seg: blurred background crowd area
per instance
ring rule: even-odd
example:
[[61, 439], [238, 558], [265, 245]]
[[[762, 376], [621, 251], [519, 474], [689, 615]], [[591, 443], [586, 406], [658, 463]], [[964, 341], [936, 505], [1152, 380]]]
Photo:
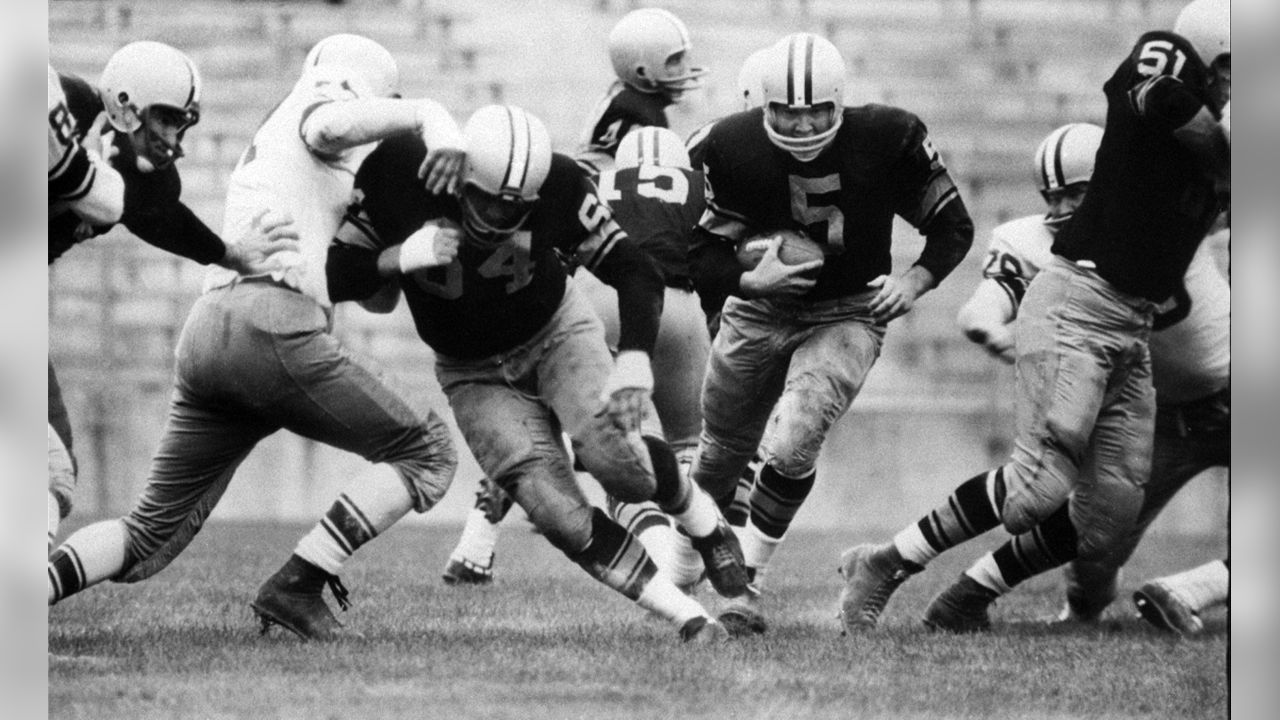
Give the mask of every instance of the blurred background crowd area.
[[[585, 117], [613, 78], [605, 45], [610, 27], [630, 9], [660, 6], [679, 14], [692, 32], [692, 62], [710, 69], [702, 87], [668, 110], [675, 130], [684, 136], [706, 121], [737, 109], [736, 76], [744, 58], [790, 31], [823, 33], [843, 51], [850, 72], [846, 104], [874, 102], [900, 106], [922, 117], [959, 187], [978, 228], [972, 251], [953, 275], [890, 328], [884, 352], [853, 408], [832, 433], [819, 464], [819, 484], [798, 520], [801, 525], [891, 527], [913, 518], [964, 478], [1005, 459], [1012, 425], [1012, 371], [960, 336], [954, 315], [977, 282], [992, 227], [1006, 220], [1044, 211], [1032, 179], [1032, 153], [1049, 130], [1071, 121], [1104, 122], [1103, 84], [1143, 30], [1170, 27], [1184, 0], [603, 0], [289, 0], [50, 0], [48, 10], [50, 61], [56, 69], [95, 81], [109, 55], [126, 42], [143, 39], [166, 41], [192, 56], [204, 78], [201, 122], [188, 132], [181, 168], [185, 201], [214, 228], [219, 230], [227, 178], [258, 124], [293, 84], [309, 46], [332, 32], [360, 32], [384, 44], [399, 60], [405, 95], [439, 99], [462, 123], [474, 109], [492, 102], [519, 104], [544, 119], [558, 151], [574, 152]], [[141, 487], [165, 418], [175, 341], [203, 277], [203, 267], [156, 250], [119, 230], [76, 247], [49, 270], [49, 351], [69, 405], [81, 469], [76, 514], [89, 517], [126, 510]], [[214, 517], [309, 519], [324, 509], [352, 474], [379, 471], [358, 458], [280, 432], [252, 453]], [[371, 315], [353, 306], [336, 310], [337, 334], [401, 380], [407, 391], [448, 416], [428, 348], [418, 339], [403, 304], [390, 316]], [[1214, 472], [1190, 485], [1155, 529], [1194, 532], [1224, 528], [1227, 509], [1225, 472]], [[461, 520], [480, 472], [466, 451], [454, 489], [428, 519]], [[923, 243], [904, 222], [895, 229], [895, 271], [910, 265]]]

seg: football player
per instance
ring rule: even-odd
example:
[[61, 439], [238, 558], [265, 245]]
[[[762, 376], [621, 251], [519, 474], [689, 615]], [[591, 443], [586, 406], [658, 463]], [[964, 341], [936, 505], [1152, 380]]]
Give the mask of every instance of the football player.
[[[692, 290], [687, 261], [688, 237], [704, 209], [701, 173], [692, 170], [681, 138], [669, 129], [647, 126], [630, 131], [617, 146], [616, 166], [601, 173], [596, 179], [598, 196], [608, 204], [619, 226], [659, 263], [665, 285], [663, 308], [652, 361], [655, 378], [653, 400], [662, 431], [685, 475], [691, 462], [701, 422], [697, 400], [710, 343], [705, 331], [705, 318]], [[621, 503], [609, 499], [610, 515], [642, 541], [660, 570], [679, 586], [687, 588], [698, 581], [703, 570], [700, 556], [693, 551], [688, 558], [676, 555], [674, 528], [655, 502]], [[468, 517], [460, 540], [444, 570], [445, 581], [476, 577], [491, 580], [498, 524], [510, 501], [499, 504], [500, 514], [493, 512], [492, 490], [480, 493], [480, 501]], [[588, 273], [576, 273], [573, 280], [604, 323], [609, 344], [616, 349], [620, 335], [617, 292]]]
[[[432, 191], [445, 191], [454, 183], [462, 161], [460, 130], [444, 108], [434, 101], [398, 99], [399, 74], [395, 59], [378, 43], [361, 36], [342, 34], [321, 39], [307, 55], [300, 79], [260, 126], [230, 177], [224, 228], [232, 235], [291, 216], [301, 243], [297, 251], [282, 253], [279, 267], [255, 272], [211, 271], [184, 327], [177, 350], [176, 380], [167, 423], [141, 496], [125, 518], [92, 524], [73, 534], [53, 555], [48, 568], [50, 604], [102, 581], [137, 582], [160, 572], [188, 545], [222, 495], [240, 463], [258, 442], [282, 428], [391, 466], [396, 472], [364, 478], [339, 497], [320, 522], [301, 540], [285, 565], [262, 585], [251, 606], [266, 628], [274, 622], [305, 639], [336, 638], [340, 626], [321, 595], [326, 583], [345, 609], [348, 595], [336, 574], [347, 557], [412, 509], [425, 512], [443, 496], [456, 470], [456, 454], [447, 425], [434, 413], [412, 406], [392, 380], [367, 365], [332, 335], [332, 310], [324, 275], [328, 246], [354, 196], [355, 171], [381, 138], [404, 133], [420, 136], [433, 150], [414, 171]], [[443, 253], [433, 262], [448, 262]]]
[[665, 108], [680, 100], [684, 93], [700, 86], [699, 80], [706, 72], [705, 68], [690, 66], [691, 40], [685, 24], [671, 12], [657, 8], [644, 8], [631, 11], [615, 25], [608, 36], [608, 52], [617, 78], [596, 105], [583, 129], [581, 143], [575, 159], [593, 175], [611, 167], [620, 140], [635, 128], [644, 126], [669, 127]]
[[[727, 296], [702, 391], [703, 426], [693, 479], [722, 503], [731, 501], [739, 477], [764, 437], [764, 462], [752, 492], [750, 518], [741, 540], [754, 582], [753, 589], [720, 617], [737, 632], [764, 632], [758, 591], [773, 555], [815, 481], [817, 459], [829, 428], [848, 410], [878, 356], [888, 323], [904, 314], [962, 260], [972, 242], [973, 226], [958, 192], [919, 118], [905, 110], [879, 105], [845, 106], [845, 61], [831, 42], [807, 32], [786, 36], [767, 51], [761, 83], [763, 106], [720, 119], [708, 132], [703, 153], [707, 203], [690, 256], [693, 275], [699, 293]], [[824, 258], [788, 266], [779, 257], [776, 239], [755, 268], [744, 270], [735, 254], [739, 243], [782, 230], [800, 231], [823, 248]], [[898, 275], [892, 274], [890, 247], [894, 215], [904, 218], [926, 238], [920, 259]]]
[[[655, 262], [618, 225], [584, 173], [570, 158], [553, 152], [543, 122], [517, 107], [493, 105], [476, 110], [463, 129], [468, 160], [457, 196], [430, 196], [414, 175], [425, 148], [415, 137], [393, 138], [372, 154], [357, 176], [364, 213], [347, 224], [329, 254], [329, 287], [335, 299], [364, 299], [388, 285], [402, 289], [420, 336], [435, 352], [437, 374], [460, 428], [483, 471], [521, 505], [544, 536], [594, 578], [678, 626], [684, 640], [724, 638], [725, 630], [661, 574], [635, 537], [583, 498], [560, 434], [568, 434], [574, 454], [609, 494], [628, 503], [653, 499], [696, 540], [717, 590], [729, 596], [745, 592], [746, 579], [737, 542], [712, 500], [681, 475], [669, 446], [658, 436], [641, 430], [642, 417], [652, 411], [650, 355], [658, 334], [664, 280]], [[576, 256], [586, 268], [617, 289], [620, 323], [617, 358], [611, 355], [601, 322], [565, 271], [556, 250]], [[444, 264], [426, 269], [420, 258], [437, 256], [443, 242], [457, 249]]]
[[1158, 307], [1177, 297], [1196, 251], [1221, 209], [1219, 194], [1229, 181], [1229, 145], [1217, 118], [1231, 91], [1228, 0], [1194, 0], [1180, 13], [1173, 32], [1155, 31], [1144, 34], [1104, 86], [1109, 109], [1088, 192], [1052, 242], [1052, 256], [1032, 279], [1019, 306], [1015, 338], [1017, 438], [1010, 462], [963, 482], [945, 502], [884, 544], [854, 546], [842, 555], [841, 619], [847, 633], [874, 627], [894, 589], [940, 553], [1002, 524], [1013, 534], [1032, 532], [1039, 552], [1061, 563], [1077, 559], [1097, 563], [1126, 541], [1142, 511], [1157, 417], [1148, 338]]
[[[1156, 315], [1150, 342], [1157, 407], [1151, 474], [1135, 526], [1103, 560], [1089, 562], [1078, 559], [1067, 566], [1067, 600], [1058, 620], [1095, 623], [1117, 594], [1120, 570], [1157, 514], [1189, 480], [1210, 467], [1229, 465], [1230, 290], [1204, 243], [1190, 265], [1174, 304]], [[1060, 127], [1045, 138], [1035, 153], [1036, 179], [1049, 209], [1047, 215], [1021, 218], [995, 227], [983, 271], [984, 278], [957, 318], [967, 336], [1001, 359], [1012, 363], [1012, 323], [1029, 280], [1052, 261], [1051, 247], [1056, 229], [1064, 225], [1085, 195], [1103, 130], [1092, 124], [1076, 123]], [[991, 602], [1025, 580], [1060, 564], [1057, 558], [1042, 551], [1045, 533], [1038, 527], [1011, 540], [992, 553], [987, 553], [929, 605], [924, 620], [933, 628], [955, 631], [983, 630], [990, 626], [988, 608]], [[1041, 525], [1070, 522], [1065, 505]], [[1192, 614], [1169, 613], [1181, 619]]]
[[[182, 156], [181, 141], [186, 130], [198, 121], [201, 81], [195, 65], [185, 54], [160, 42], [138, 41], [118, 49], [107, 62], [97, 88], [80, 78], [48, 69], [49, 127], [49, 208], [48, 257], [50, 266], [74, 245], [104, 233], [119, 223], [149, 244], [204, 264], [214, 263], [244, 271], [274, 263], [273, 253], [294, 249], [295, 234], [281, 225], [247, 228], [235, 243], [225, 243], [180, 200], [181, 180], [174, 161]], [[52, 542], [60, 522], [71, 511], [76, 474], [71, 427], [54, 369], [49, 362], [48, 421], [58, 437], [50, 437], [50, 470], [49, 535]]]

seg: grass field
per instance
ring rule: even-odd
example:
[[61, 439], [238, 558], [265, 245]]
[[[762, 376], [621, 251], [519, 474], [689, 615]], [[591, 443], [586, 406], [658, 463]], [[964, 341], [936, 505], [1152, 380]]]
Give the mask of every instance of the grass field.
[[[445, 718], [965, 718], [1218, 718], [1228, 716], [1227, 618], [1212, 615], [1205, 634], [1185, 641], [1162, 635], [1132, 617], [1127, 593], [1145, 578], [1204, 561], [1225, 550], [1225, 537], [1158, 537], [1145, 544], [1126, 571], [1125, 592], [1098, 629], [1057, 629], [1038, 622], [1062, 602], [1059, 574], [1037, 578], [997, 604], [993, 633], [960, 637], [929, 633], [918, 621], [925, 606], [987, 543], [951, 551], [898, 590], [877, 633], [841, 638], [834, 615], [840, 580], [834, 570], [841, 548], [868, 538], [853, 532], [796, 532], [778, 553], [766, 592], [770, 633], [717, 648], [681, 646], [675, 631], [589, 579], [519, 521], [511, 521], [499, 547], [498, 580], [489, 588], [449, 588], [438, 579], [459, 528], [411, 526], [394, 529], [351, 562], [343, 577], [355, 605], [339, 619], [363, 637], [325, 645], [301, 643], [278, 628], [261, 638], [247, 605], [259, 583], [285, 559], [304, 527], [215, 523], [169, 568], [148, 582], [131, 586], [106, 584], [64, 601], [49, 612], [49, 718]], [[706, 590], [699, 597], [714, 606], [714, 595]]]

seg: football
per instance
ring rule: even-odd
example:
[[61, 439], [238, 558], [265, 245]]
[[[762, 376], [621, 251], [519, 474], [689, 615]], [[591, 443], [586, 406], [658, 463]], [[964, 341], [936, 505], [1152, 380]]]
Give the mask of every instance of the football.
[[739, 242], [736, 253], [741, 266], [747, 270], [754, 269], [767, 250], [770, 242], [775, 238], [781, 238], [782, 242], [778, 251], [779, 258], [784, 264], [791, 265], [801, 264], [814, 260], [825, 261], [825, 255], [823, 247], [802, 232], [793, 230], [781, 230], [761, 234]]

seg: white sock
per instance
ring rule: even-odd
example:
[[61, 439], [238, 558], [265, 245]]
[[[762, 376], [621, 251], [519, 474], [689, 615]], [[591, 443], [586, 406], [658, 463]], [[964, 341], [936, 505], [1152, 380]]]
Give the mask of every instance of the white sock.
[[692, 485], [689, 505], [684, 512], [672, 514], [673, 519], [692, 537], [704, 537], [711, 534], [716, 528], [722, 516], [713, 499], [697, 485]]
[[48, 554], [52, 554], [54, 543], [58, 533], [61, 517], [61, 512], [59, 503], [54, 493], [50, 491], [48, 494]]
[[294, 551], [298, 556], [331, 574], [337, 574], [344, 563], [360, 547], [387, 529], [412, 509], [413, 499], [397, 473], [371, 473], [363, 476], [348, 491], [341, 493], [324, 517], [299, 542]]
[[924, 566], [940, 553], [930, 545], [916, 523], [912, 523], [902, 530], [893, 538], [893, 542], [903, 559]]
[[694, 599], [680, 591], [670, 579], [659, 573], [648, 582], [636, 602], [641, 607], [680, 626], [694, 617], [710, 617], [705, 608]]
[[993, 553], [987, 552], [963, 573], [985, 587], [1001, 595], [1007, 594], [1012, 589], [1005, 581], [994, 558]]
[[483, 510], [474, 507], [469, 513], [461, 536], [450, 557], [454, 560], [468, 561], [477, 566], [487, 567], [491, 565], [498, 538], [500, 534], [499, 525], [490, 522]]
[[1197, 613], [1227, 601], [1229, 593], [1229, 570], [1222, 560], [1216, 560], [1183, 572], [1159, 579]]
[[88, 525], [72, 534], [54, 553], [65, 553], [74, 569], [74, 582], [78, 587], [66, 588], [60, 587], [60, 581], [53, 562], [48, 563], [48, 594], [49, 604], [53, 604], [56, 600], [92, 586], [117, 575], [123, 570], [127, 540], [127, 530], [121, 520], [109, 520]]
[[737, 532], [743, 552], [745, 565], [755, 570], [755, 577], [752, 584], [757, 590], [761, 588], [765, 574], [773, 556], [784, 538], [772, 538], [758, 528], [748, 519], [746, 526]]

